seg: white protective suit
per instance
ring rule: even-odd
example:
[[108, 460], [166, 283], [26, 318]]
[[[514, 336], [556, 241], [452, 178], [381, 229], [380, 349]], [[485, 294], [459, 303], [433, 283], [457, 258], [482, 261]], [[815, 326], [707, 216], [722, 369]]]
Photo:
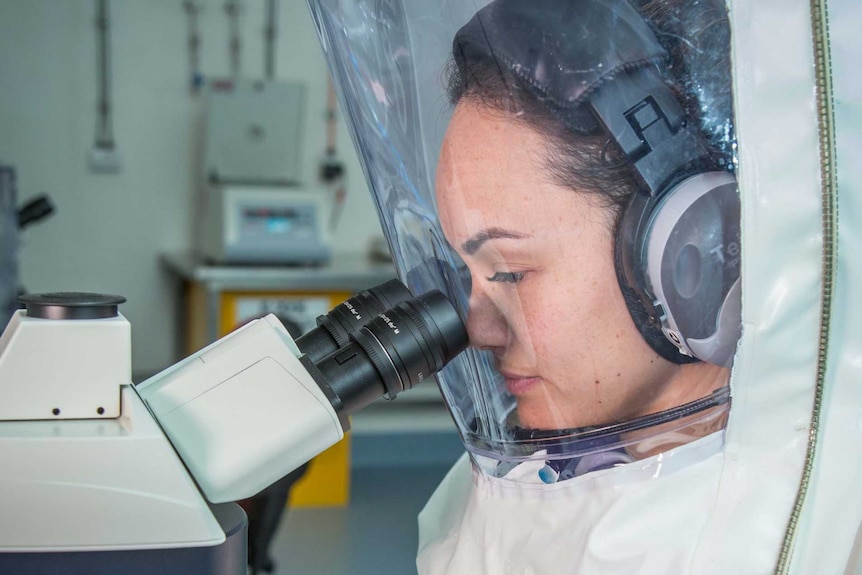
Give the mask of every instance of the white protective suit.
[[[701, 107], [700, 129], [738, 182], [741, 238], [741, 334], [729, 378], [730, 409], [725, 397], [679, 418], [683, 402], [664, 407], [649, 424], [636, 426], [639, 444], [665, 446], [633, 455], [630, 420], [592, 421], [583, 427], [534, 425], [527, 442], [513, 428], [512, 419], [526, 421], [522, 383], [502, 370], [507, 351], [474, 350], [442, 372], [439, 383], [468, 451], [445, 478], [420, 516], [419, 572], [430, 574], [517, 574], [546, 573], [611, 574], [862, 574], [862, 393], [862, 302], [855, 295], [862, 283], [862, 268], [853, 252], [862, 216], [862, 166], [855, 158], [862, 149], [862, 80], [855, 70], [862, 58], [862, 6], [852, 0], [730, 0], [727, 5], [733, 107], [724, 123], [707, 109], [714, 103], [694, 67], [686, 84]], [[428, 2], [352, 0], [310, 0], [310, 6], [400, 274], [413, 290], [441, 287], [469, 318], [482, 286], [469, 250], [458, 249], [457, 225], [445, 219], [472, 209], [466, 201], [447, 213], [440, 189], [441, 142], [453, 119], [443, 85], [453, 38], [488, 2]], [[525, 65], [514, 48], [494, 46], [494, 26], [484, 24], [493, 56], [519, 76]], [[538, 91], [577, 133], [583, 117], [571, 121], [551, 79]], [[547, 78], [541, 59], [524, 76], [535, 87]], [[532, 51], [561, 50], [549, 31]], [[566, 461], [599, 460], [561, 478]], [[589, 26], [571, 36], [612, 34]], [[679, 71], [665, 65], [665, 79]], [[653, 30], [663, 43], [668, 31]], [[726, 427], [708, 425], [726, 417]], [[506, 37], [515, 46], [518, 32]], [[709, 432], [689, 433], [703, 425]]]

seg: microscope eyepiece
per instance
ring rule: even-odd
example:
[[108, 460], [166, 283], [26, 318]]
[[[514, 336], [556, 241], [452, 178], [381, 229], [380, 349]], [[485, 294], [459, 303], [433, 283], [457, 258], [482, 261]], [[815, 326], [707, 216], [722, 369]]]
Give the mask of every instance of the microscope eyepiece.
[[412, 298], [410, 291], [399, 281], [394, 279], [380, 285], [361, 292], [343, 302], [326, 314], [317, 318], [318, 327], [295, 340], [297, 346], [312, 362], [316, 362], [350, 343], [350, 336], [355, 333], [371, 319], [402, 302]]
[[443, 294], [435, 290], [411, 300], [404, 301], [375, 317], [351, 336], [351, 342], [315, 364], [329, 388], [340, 400], [340, 409], [348, 415], [384, 395], [391, 400], [400, 392], [411, 388], [437, 373], [453, 358], [469, 345], [466, 328], [455, 310]]
[[465, 328], [460, 318], [443, 294], [436, 290], [409, 301], [403, 302], [372, 320], [354, 335], [354, 339], [374, 363], [382, 377], [387, 394], [391, 399], [400, 392], [410, 389], [437, 372], [456, 355], [467, 347], [467, 337]]

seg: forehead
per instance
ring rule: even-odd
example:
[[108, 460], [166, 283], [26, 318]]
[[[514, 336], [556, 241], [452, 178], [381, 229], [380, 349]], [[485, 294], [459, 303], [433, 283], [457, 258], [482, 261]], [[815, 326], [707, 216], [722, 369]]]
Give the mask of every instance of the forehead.
[[461, 103], [456, 107], [442, 144], [437, 175], [438, 194], [452, 187], [467, 188], [477, 188], [491, 194], [495, 184], [512, 183], [530, 183], [544, 170], [543, 151], [547, 145], [545, 139], [533, 130], [516, 121], [514, 116], [501, 112], [492, 111], [467, 103]]
[[457, 243], [485, 228], [498, 227], [536, 235], [545, 235], [586, 217], [597, 217], [588, 204], [587, 195], [556, 183], [550, 176], [546, 161], [549, 143], [547, 139], [511, 116], [478, 108], [468, 103], [462, 103], [456, 107], [441, 148], [436, 179], [436, 195], [441, 224], [450, 242]]
[[520, 205], [520, 209], [527, 209], [531, 200], [530, 190], [534, 189], [541, 174], [540, 136], [501, 114], [479, 109], [463, 102], [456, 107], [441, 148], [436, 179], [437, 202], [444, 228], [462, 220], [465, 215], [472, 213], [473, 218], [494, 215], [495, 219], [503, 219]]

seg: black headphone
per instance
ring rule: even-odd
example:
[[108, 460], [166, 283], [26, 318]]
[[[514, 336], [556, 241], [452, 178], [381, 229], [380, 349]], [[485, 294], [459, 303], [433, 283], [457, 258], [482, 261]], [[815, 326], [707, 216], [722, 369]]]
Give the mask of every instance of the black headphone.
[[703, 136], [689, 121], [684, 110], [654, 65], [621, 72], [595, 88], [588, 105], [610, 139], [617, 144], [639, 187], [625, 209], [616, 231], [615, 254], [617, 276], [626, 302], [640, 332], [657, 353], [674, 363], [686, 363], [697, 359], [721, 366], [730, 366], [741, 331], [740, 262], [740, 211], [736, 180], [731, 173], [719, 169]]
[[720, 169], [704, 136], [688, 117], [670, 86], [663, 80], [658, 66], [668, 55], [647, 23], [627, 0], [496, 0], [479, 11], [457, 34], [453, 43], [453, 57], [458, 66], [471, 59], [487, 59], [519, 78], [523, 88], [556, 113], [569, 128], [580, 134], [603, 132], [618, 147], [640, 189], [629, 202], [618, 225], [615, 246], [615, 261], [618, 280], [633, 320], [649, 345], [664, 358], [677, 364], [700, 360], [722, 366], [730, 366], [740, 334], [740, 210], [735, 178], [730, 172]]

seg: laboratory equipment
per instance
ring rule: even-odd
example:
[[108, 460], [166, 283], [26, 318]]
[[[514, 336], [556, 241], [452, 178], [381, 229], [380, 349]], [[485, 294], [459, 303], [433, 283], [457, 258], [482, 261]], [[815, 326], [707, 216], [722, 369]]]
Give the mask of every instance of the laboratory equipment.
[[19, 279], [19, 263], [20, 231], [52, 214], [55, 209], [47, 194], [34, 197], [21, 206], [17, 206], [17, 189], [16, 172], [13, 167], [0, 164], [0, 327], [5, 326], [14, 312], [19, 307], [17, 298], [21, 290]]
[[211, 83], [206, 94], [206, 116], [204, 152], [204, 173], [209, 180], [217, 182], [239, 182], [285, 186], [298, 184], [302, 179], [301, 153], [303, 142], [303, 127], [306, 93], [305, 86], [296, 82], [249, 80], [238, 79]]
[[331, 242], [328, 223], [333, 201], [332, 193], [323, 187], [308, 186], [302, 183], [302, 157], [305, 86], [294, 82], [238, 80], [212, 82], [208, 87], [207, 96], [202, 194], [198, 203], [197, 249], [201, 255], [214, 262], [232, 264], [320, 264], [331, 258]]
[[273, 315], [252, 322], [136, 387], [130, 384], [130, 324], [118, 311], [122, 297], [74, 293], [47, 294], [25, 298], [26, 310], [18, 310], [0, 338], [0, 451], [4, 464], [0, 487], [0, 572], [105, 573], [199, 573], [236, 574], [245, 572], [245, 518], [232, 501], [251, 496], [340, 439], [349, 425], [346, 416], [384, 395], [390, 398], [428, 378], [468, 345], [462, 322], [442, 293], [431, 291], [372, 316], [337, 350], [313, 363]]
[[17, 307], [17, 297], [19, 288], [18, 269], [18, 225], [15, 180], [15, 172], [11, 167], [0, 165], [0, 325], [5, 325]]

